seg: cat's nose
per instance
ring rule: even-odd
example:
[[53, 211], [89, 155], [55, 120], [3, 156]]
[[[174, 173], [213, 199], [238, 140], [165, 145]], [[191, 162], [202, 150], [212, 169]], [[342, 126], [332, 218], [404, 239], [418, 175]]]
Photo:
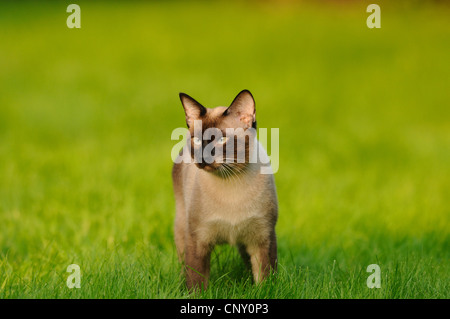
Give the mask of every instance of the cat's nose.
[[199, 167], [203, 169], [207, 164], [206, 163], [202, 161], [203, 162], [198, 163]]
[[202, 159], [202, 164], [206, 165], [210, 164], [214, 162], [214, 157], [212, 156], [204, 156], [203, 161]]

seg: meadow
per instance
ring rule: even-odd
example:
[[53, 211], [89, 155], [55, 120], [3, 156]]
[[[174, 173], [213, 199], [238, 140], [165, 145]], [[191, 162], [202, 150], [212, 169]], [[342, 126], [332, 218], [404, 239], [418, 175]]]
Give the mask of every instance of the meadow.
[[[0, 3], [0, 298], [449, 298], [450, 234], [450, 85], [450, 7], [432, 2], [401, 2], [394, 5], [380, 0], [382, 29], [368, 29], [366, 23], [368, 2], [358, 1], [343, 5], [281, 2], [177, 2], [101, 2], [77, 1], [81, 8], [81, 30], [66, 27], [66, 3], [46, 2]], [[278, 240], [279, 274], [260, 285], [254, 285], [235, 248], [218, 246], [212, 256], [210, 289], [197, 295], [189, 295], [180, 277], [173, 238], [174, 204], [171, 180], [171, 130], [186, 125], [178, 92], [189, 94], [206, 106], [228, 105], [241, 89], [249, 89], [255, 97], [258, 127], [280, 129], [280, 165], [275, 177], [279, 200]], [[69, 289], [66, 285], [69, 264], [81, 266], [81, 289]], [[381, 288], [369, 289], [366, 284], [369, 264], [381, 266]]]

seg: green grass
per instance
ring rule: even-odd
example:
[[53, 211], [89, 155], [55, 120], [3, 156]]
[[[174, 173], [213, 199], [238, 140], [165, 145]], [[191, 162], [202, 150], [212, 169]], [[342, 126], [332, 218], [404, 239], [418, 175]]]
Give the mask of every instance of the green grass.
[[[280, 168], [275, 177], [279, 196], [279, 275], [256, 287], [234, 249], [218, 246], [212, 257], [211, 287], [198, 297], [213, 298], [449, 298], [450, 230], [450, 125], [449, 63], [450, 41], [449, 7], [420, 3], [397, 5], [379, 2], [382, 8], [382, 29], [370, 30], [365, 26], [367, 3], [356, 2], [343, 6], [286, 5], [270, 3], [190, 2], [92, 4], [81, 0], [82, 29], [72, 30], [66, 27], [66, 4], [0, 3], [0, 298], [189, 298], [180, 276], [173, 240], [174, 201], [171, 186], [171, 130], [184, 126], [184, 115], [177, 94], [182, 90], [208, 106], [227, 105], [241, 89], [250, 89], [256, 98], [258, 127], [280, 127]], [[66, 288], [67, 266], [71, 263], [80, 265], [82, 273], [81, 289]], [[366, 266], [376, 263], [381, 267], [382, 289], [368, 289]]]

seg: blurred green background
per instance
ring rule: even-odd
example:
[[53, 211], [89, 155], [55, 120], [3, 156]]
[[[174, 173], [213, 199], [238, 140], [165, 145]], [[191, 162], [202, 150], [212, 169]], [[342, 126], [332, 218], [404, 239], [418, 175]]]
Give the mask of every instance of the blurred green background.
[[[170, 175], [171, 167], [172, 129], [186, 125], [177, 92], [188, 93], [206, 106], [228, 105], [240, 90], [249, 89], [256, 99], [258, 127], [280, 128], [280, 168], [275, 177], [279, 196], [279, 221], [277, 225], [280, 271], [277, 279], [255, 287], [234, 249], [218, 247], [212, 257], [211, 288], [199, 297], [218, 298], [449, 298], [450, 217], [450, 95], [449, 91], [450, 7], [440, 2], [401, 1], [394, 4], [381, 0], [381, 30], [366, 27], [368, 1], [324, 2], [237, 2], [231, 1], [103, 2], [77, 1], [81, 8], [81, 29], [69, 29], [66, 25], [68, 2], [1, 2], [0, 9], [0, 298], [188, 298], [179, 274], [173, 240], [174, 203]], [[67, 266], [71, 263], [80, 265], [82, 273], [81, 289], [66, 288]], [[382, 289], [368, 289], [366, 284], [368, 264], [381, 265]]]

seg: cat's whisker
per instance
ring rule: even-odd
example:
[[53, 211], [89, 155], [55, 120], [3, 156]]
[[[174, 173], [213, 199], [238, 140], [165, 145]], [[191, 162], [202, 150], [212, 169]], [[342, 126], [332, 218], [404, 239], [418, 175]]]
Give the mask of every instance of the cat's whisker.
[[220, 171], [220, 172], [223, 178], [227, 179], [227, 172], [225, 168], [226, 167], [221, 166], [219, 167]]
[[235, 174], [236, 176], [239, 180], [242, 185], [244, 182], [242, 177], [242, 173], [245, 172], [238, 166], [236, 166], [237, 170], [235, 170], [236, 173]]
[[230, 174], [229, 169], [226, 164], [222, 164], [221, 168], [222, 167], [223, 168], [225, 175], [225, 179], [227, 179], [227, 181], [230, 177]]
[[232, 179], [237, 182], [241, 184], [242, 184], [242, 181], [239, 175], [233, 168], [232, 166], [228, 165], [226, 165], [226, 166], [230, 173]]
[[228, 180], [232, 178], [233, 177], [232, 175], [232, 171], [228, 165], [224, 165], [225, 170], [226, 168], [227, 174], [227, 178]]
[[220, 172], [223, 178], [227, 179], [227, 172], [226, 168], [222, 165], [219, 167], [220, 171]]
[[233, 165], [229, 165], [233, 171], [236, 176], [241, 182], [242, 184], [242, 178], [241, 174], [244, 173], [245, 173], [245, 171], [243, 167], [240, 166], [242, 165], [236, 164], [231, 164]]

